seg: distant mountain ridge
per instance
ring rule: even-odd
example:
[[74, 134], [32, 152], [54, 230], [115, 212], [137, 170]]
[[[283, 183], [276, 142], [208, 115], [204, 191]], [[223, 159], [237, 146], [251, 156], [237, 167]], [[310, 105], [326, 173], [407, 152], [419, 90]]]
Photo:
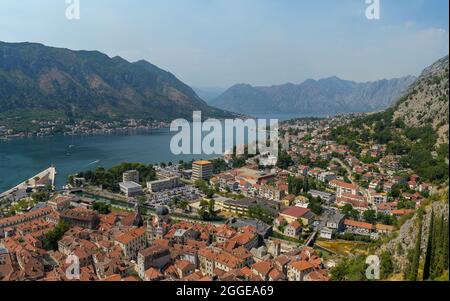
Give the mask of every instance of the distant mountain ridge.
[[246, 84], [239, 84], [230, 88], [217, 98], [210, 102], [211, 105], [221, 109], [248, 114], [289, 113], [330, 115], [342, 113], [359, 112], [370, 112], [384, 109], [388, 107], [417, 79], [413, 75], [395, 79], [361, 83], [343, 80], [336, 76], [318, 80], [309, 79], [298, 85], [291, 83], [268, 87], [256, 87]]
[[209, 103], [219, 96], [226, 90], [225, 88], [215, 87], [204, 87], [192, 86], [193, 90], [195, 91], [198, 96], [208, 103]]
[[118, 56], [111, 58], [97, 51], [75, 51], [67, 49], [50, 47], [34, 43], [10, 43], [0, 42], [0, 114], [20, 113], [36, 110], [44, 114], [49, 112], [72, 118], [114, 119], [133, 118], [163, 120], [192, 117], [192, 110], [201, 110], [204, 117], [228, 117], [233, 115], [209, 106], [189, 87], [169, 72], [143, 60], [132, 63]]

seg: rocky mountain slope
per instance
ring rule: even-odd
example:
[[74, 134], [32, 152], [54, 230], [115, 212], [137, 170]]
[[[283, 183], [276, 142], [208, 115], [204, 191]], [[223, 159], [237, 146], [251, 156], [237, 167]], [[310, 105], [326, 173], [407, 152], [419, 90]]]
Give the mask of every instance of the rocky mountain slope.
[[191, 88], [179, 80], [172, 74], [144, 61], [131, 63], [120, 57], [111, 58], [97, 51], [74, 51], [66, 49], [49, 47], [33, 43], [8, 43], [0, 42], [0, 113], [4, 116], [19, 112], [18, 117], [23, 113], [36, 111], [40, 114], [50, 113], [73, 118], [111, 119], [134, 118], [164, 120], [182, 117], [187, 118], [192, 117], [192, 110], [201, 110], [204, 116], [213, 117], [226, 117], [232, 115], [221, 110], [209, 107]]
[[425, 207], [423, 216], [416, 214], [410, 219], [406, 220], [399, 230], [397, 235], [387, 243], [381, 246], [381, 247], [378, 251], [378, 256], [385, 251], [389, 252], [392, 256], [395, 272], [400, 273], [405, 273], [411, 263], [408, 257], [408, 253], [415, 247], [419, 233], [419, 229], [421, 229], [420, 252], [420, 261], [423, 262], [427, 253], [427, 249], [430, 231], [432, 214], [435, 221], [438, 218], [443, 218], [445, 226], [448, 228], [449, 216], [448, 189], [435, 196], [435, 200], [429, 205]]
[[424, 70], [418, 80], [410, 87], [405, 95], [399, 101], [395, 107], [394, 118], [398, 119], [401, 118], [408, 126], [415, 127], [419, 127], [425, 124], [432, 124], [434, 129], [438, 132], [439, 139], [438, 143], [444, 143], [448, 142], [449, 130], [449, 57], [446, 56]]
[[223, 109], [236, 112], [242, 112], [248, 114], [287, 113], [297, 113], [305, 115], [328, 115], [353, 112], [371, 112], [387, 108], [417, 79], [412, 76], [408, 76], [403, 78], [362, 83], [344, 80], [334, 77], [318, 80], [308, 80], [299, 85], [289, 84], [267, 87], [255, 87], [245, 84], [234, 85], [217, 98], [210, 102], [210, 105]]

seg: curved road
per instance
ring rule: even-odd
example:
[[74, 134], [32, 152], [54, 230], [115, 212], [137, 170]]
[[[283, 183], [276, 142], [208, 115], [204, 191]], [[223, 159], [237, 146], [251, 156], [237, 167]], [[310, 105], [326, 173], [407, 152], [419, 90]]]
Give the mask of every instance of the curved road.
[[332, 161], [334, 161], [338, 163], [347, 170], [348, 175], [348, 179], [353, 183], [353, 180], [351, 179], [352, 171], [349, 166], [348, 166], [338, 158], [332, 158]]

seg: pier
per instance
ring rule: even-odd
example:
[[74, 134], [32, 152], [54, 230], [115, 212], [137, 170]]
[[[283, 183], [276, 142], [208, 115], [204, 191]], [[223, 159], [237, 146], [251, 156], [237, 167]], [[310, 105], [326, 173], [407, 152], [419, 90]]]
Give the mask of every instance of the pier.
[[55, 180], [57, 172], [56, 172], [56, 167], [52, 166], [25, 181], [6, 191], [0, 194], [0, 201], [9, 197], [20, 191], [25, 191], [29, 188], [43, 187], [49, 184], [53, 189], [55, 185]]

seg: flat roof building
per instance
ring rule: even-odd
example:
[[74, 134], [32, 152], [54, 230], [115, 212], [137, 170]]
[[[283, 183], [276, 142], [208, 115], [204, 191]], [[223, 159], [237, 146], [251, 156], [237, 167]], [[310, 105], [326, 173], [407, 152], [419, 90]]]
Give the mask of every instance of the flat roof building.
[[314, 190], [309, 190], [308, 194], [309, 193], [310, 194], [315, 198], [319, 197], [320, 198], [324, 201], [330, 203], [334, 202], [336, 199], [336, 195], [334, 194], [322, 191]]
[[134, 182], [130, 181], [131, 182], [125, 182], [119, 183], [120, 191], [128, 197], [131, 197], [142, 194], [142, 186]]
[[200, 161], [194, 161], [192, 165], [192, 179], [193, 181], [200, 180], [204, 180], [209, 181], [213, 174], [213, 163], [209, 161], [202, 160]]
[[169, 177], [158, 180], [147, 182], [147, 187], [149, 191], [154, 192], [158, 192], [175, 188], [179, 186], [179, 179], [178, 175], [173, 177]]

